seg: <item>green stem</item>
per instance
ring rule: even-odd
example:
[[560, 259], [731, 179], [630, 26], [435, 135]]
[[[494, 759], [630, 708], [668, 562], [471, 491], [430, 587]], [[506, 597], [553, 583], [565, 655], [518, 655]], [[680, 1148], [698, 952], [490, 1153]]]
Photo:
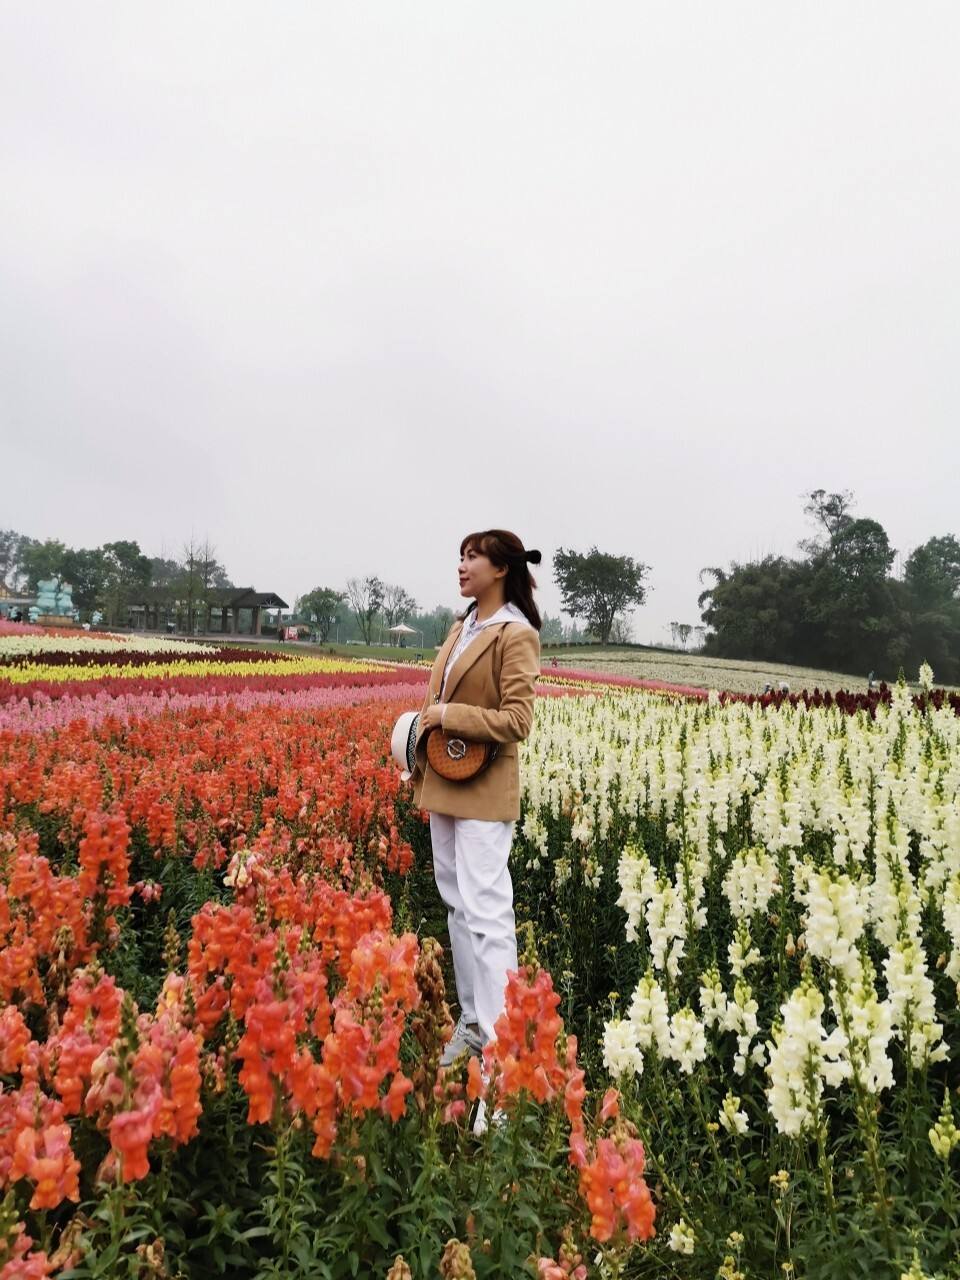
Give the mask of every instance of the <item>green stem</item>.
[[833, 1188], [832, 1166], [826, 1151], [825, 1125], [818, 1109], [816, 1121], [816, 1135], [819, 1165], [823, 1177], [826, 1202], [834, 1234], [839, 1235], [838, 1217]]

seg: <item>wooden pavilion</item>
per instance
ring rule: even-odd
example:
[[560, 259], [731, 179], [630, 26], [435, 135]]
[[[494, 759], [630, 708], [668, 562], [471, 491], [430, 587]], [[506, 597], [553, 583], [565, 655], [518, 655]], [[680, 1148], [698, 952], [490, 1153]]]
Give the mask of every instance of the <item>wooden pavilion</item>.
[[[275, 592], [257, 592], [251, 587], [209, 588], [200, 599], [191, 602], [181, 597], [175, 599], [169, 592], [155, 591], [145, 593], [137, 603], [130, 606], [129, 610], [134, 626], [149, 630], [161, 630], [172, 618], [179, 624], [184, 614], [192, 614], [194, 621], [203, 621], [202, 630], [207, 633], [261, 635], [262, 611], [273, 609], [280, 610], [290, 607]], [[186, 630], [192, 630], [189, 615], [186, 620]], [[249, 615], [249, 626], [242, 625], [245, 620], [244, 614]]]

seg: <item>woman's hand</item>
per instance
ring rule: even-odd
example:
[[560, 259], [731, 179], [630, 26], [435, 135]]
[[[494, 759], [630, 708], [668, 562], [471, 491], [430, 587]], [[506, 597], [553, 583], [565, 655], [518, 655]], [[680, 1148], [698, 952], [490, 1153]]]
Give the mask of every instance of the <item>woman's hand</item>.
[[423, 734], [435, 728], [440, 727], [443, 707], [439, 705], [431, 705], [421, 714], [420, 721], [420, 729]]

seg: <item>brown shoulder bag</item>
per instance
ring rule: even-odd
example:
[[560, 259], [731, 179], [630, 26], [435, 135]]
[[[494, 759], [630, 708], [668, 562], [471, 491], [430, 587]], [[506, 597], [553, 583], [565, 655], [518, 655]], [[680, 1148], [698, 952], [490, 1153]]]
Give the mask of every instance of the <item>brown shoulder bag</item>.
[[427, 733], [427, 757], [433, 770], [446, 780], [456, 782], [469, 781], [485, 770], [497, 756], [498, 744], [490, 742], [480, 742], [463, 739], [438, 727]]

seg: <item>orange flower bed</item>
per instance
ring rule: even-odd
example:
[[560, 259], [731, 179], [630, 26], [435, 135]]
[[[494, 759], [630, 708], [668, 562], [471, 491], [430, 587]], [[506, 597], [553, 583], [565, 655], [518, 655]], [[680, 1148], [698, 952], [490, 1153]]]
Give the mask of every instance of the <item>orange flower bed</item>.
[[[0, 733], [0, 1277], [52, 1274], [95, 1247], [96, 1227], [88, 1212], [104, 1197], [123, 1215], [125, 1194], [139, 1196], [203, 1134], [220, 1163], [231, 1159], [221, 1113], [236, 1098], [249, 1126], [267, 1126], [282, 1150], [300, 1134], [310, 1135], [304, 1156], [337, 1167], [365, 1167], [368, 1121], [436, 1144], [437, 1124], [450, 1133], [451, 1150], [468, 1141], [466, 1103], [479, 1095], [477, 1081], [438, 1068], [439, 1053], [451, 1029], [435, 943], [396, 929], [388, 885], [401, 885], [415, 861], [406, 833], [418, 826], [387, 750], [395, 704], [327, 708], [208, 706], [134, 720], [76, 721], [52, 733]], [[624, 1133], [605, 1136], [610, 1106], [588, 1133], [575, 1038], [565, 1036], [548, 973], [525, 969], [512, 978], [496, 1044], [487, 1047], [492, 1089], [508, 1107], [555, 1104], [567, 1127], [565, 1209], [600, 1241], [645, 1239], [654, 1229], [639, 1143]], [[29, 1246], [44, 1231], [56, 1254]]]

